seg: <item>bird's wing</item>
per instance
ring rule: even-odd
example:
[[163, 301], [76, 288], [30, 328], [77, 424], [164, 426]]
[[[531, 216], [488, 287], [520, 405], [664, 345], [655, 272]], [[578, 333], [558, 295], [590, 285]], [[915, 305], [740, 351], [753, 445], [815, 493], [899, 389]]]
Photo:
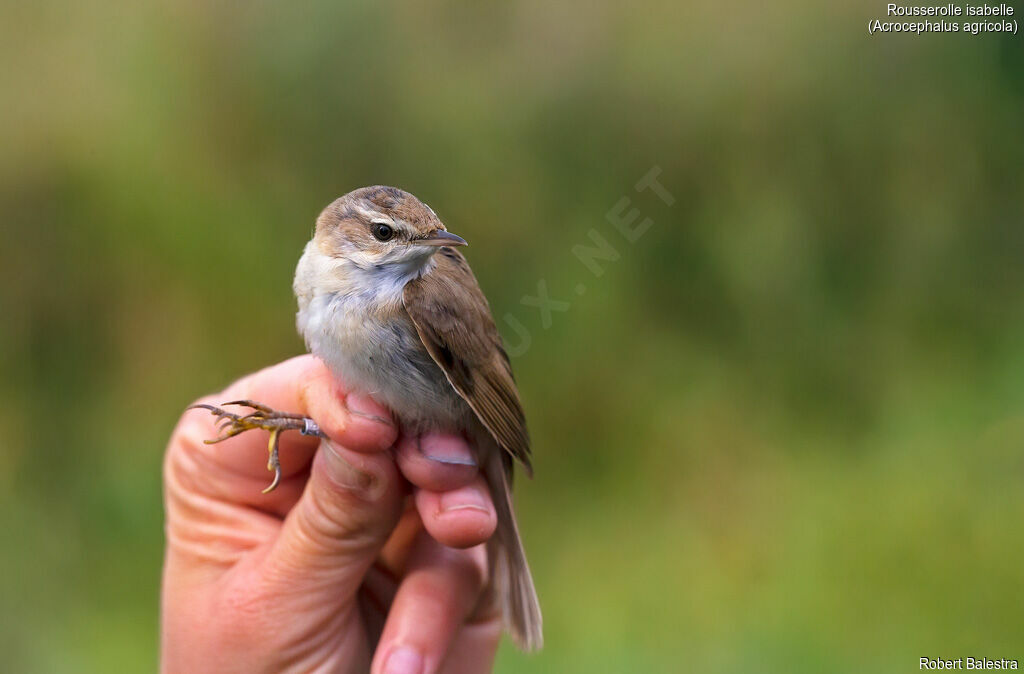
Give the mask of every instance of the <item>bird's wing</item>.
[[470, 406], [480, 421], [501, 447], [523, 464], [528, 474], [532, 474], [529, 439], [524, 416], [508, 357], [502, 346], [501, 339], [492, 319], [488, 303], [464, 257], [454, 249], [446, 247], [435, 254], [436, 267], [428, 273], [406, 284], [404, 291], [404, 305], [430, 355], [441, 368], [454, 388]]

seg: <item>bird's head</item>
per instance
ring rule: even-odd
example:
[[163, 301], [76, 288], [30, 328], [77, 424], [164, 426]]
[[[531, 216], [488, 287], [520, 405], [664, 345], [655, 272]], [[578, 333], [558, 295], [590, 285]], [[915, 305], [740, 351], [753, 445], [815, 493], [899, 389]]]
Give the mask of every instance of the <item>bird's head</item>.
[[459, 236], [449, 233], [432, 209], [408, 192], [393, 187], [373, 186], [355, 190], [334, 201], [321, 213], [317, 221], [314, 240], [321, 252], [334, 258], [341, 258], [361, 269], [382, 269], [388, 267], [412, 272], [424, 265], [436, 251], [445, 246], [464, 246], [468, 243]]

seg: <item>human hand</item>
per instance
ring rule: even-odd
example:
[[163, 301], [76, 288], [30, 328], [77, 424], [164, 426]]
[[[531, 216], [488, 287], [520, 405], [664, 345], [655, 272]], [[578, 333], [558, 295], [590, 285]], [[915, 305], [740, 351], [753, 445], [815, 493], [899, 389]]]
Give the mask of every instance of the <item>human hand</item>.
[[489, 589], [485, 542], [494, 531], [497, 515], [465, 440], [454, 436], [401, 437], [387, 410], [366, 397], [346, 393], [320, 361], [304, 355], [250, 375], [202, 402], [248, 399], [314, 418], [330, 441], [288, 432], [281, 436], [280, 456], [283, 478], [275, 492], [261, 494], [266, 483], [267, 433], [247, 432], [212, 447], [202, 441], [217, 436], [214, 417], [195, 410], [185, 413], [172, 435], [164, 462], [167, 548], [162, 587], [162, 669], [166, 672], [255, 672], [314, 671], [418, 674], [490, 671], [501, 633], [500, 610]]

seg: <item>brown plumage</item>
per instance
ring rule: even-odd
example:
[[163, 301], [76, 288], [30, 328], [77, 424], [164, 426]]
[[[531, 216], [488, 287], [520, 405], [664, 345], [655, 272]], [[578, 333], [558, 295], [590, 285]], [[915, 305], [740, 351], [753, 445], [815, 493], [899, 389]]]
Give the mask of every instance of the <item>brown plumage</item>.
[[436, 259], [437, 265], [431, 272], [409, 282], [404, 289], [404, 306], [415, 324], [419, 335], [428, 352], [445, 373], [454, 388], [470, 406], [479, 420], [503, 449], [522, 463], [528, 474], [532, 475], [528, 432], [509, 360], [490, 314], [488, 303], [463, 256], [452, 248], [443, 248]]
[[311, 351], [323, 359], [351, 390], [368, 393], [392, 409], [404, 426], [414, 432], [432, 429], [466, 432], [473, 441], [497, 511], [498, 528], [488, 547], [497, 589], [503, 603], [506, 627], [520, 647], [532, 651], [542, 644], [540, 609], [516, 524], [511, 497], [513, 457], [530, 473], [530, 441], [511, 367], [484, 296], [464, 257], [452, 247], [466, 242], [449, 233], [433, 211], [409, 193], [390, 187], [375, 186], [357, 190], [333, 202], [318, 218], [315, 236], [306, 249], [296, 271], [295, 290], [299, 305], [297, 324]]

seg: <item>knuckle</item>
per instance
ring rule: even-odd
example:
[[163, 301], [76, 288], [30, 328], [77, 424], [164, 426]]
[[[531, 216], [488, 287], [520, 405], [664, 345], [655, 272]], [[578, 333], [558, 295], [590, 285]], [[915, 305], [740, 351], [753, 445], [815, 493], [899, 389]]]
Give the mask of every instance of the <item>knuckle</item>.
[[344, 488], [335, 491], [319, 490], [311, 490], [308, 507], [301, 512], [297, 522], [308, 538], [313, 541], [335, 541], [342, 537], [349, 539], [359, 539], [365, 537], [373, 527], [368, 517], [361, 516], [361, 511], [367, 506], [364, 498], [350, 489]]

